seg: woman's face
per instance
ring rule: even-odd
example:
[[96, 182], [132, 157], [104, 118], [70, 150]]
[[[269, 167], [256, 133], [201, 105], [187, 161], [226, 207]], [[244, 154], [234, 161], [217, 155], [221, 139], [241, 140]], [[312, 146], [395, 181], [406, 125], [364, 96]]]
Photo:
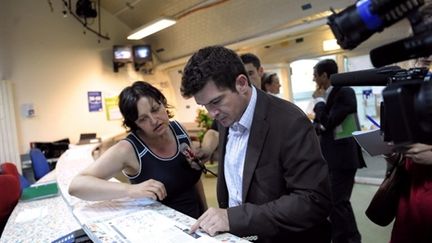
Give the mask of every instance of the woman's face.
[[277, 75], [274, 75], [270, 78], [272, 78], [272, 80], [271, 84], [267, 87], [266, 86], [267, 90], [268, 91], [274, 94], [279, 94], [280, 92], [280, 87], [281, 87], [279, 79]]
[[159, 103], [153, 99], [149, 97], [141, 97], [137, 103], [138, 117], [135, 122], [139, 128], [143, 131], [144, 135], [150, 137], [156, 137], [161, 135], [165, 133], [169, 127], [169, 119], [167, 111], [165, 107], [162, 103]]

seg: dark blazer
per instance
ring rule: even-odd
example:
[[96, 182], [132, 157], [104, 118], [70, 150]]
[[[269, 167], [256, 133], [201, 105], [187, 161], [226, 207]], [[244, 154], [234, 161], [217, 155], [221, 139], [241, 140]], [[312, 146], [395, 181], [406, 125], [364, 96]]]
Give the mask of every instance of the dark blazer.
[[350, 113], [357, 113], [357, 103], [355, 93], [353, 89], [349, 87], [334, 87], [330, 93], [326, 102], [320, 102], [316, 104], [314, 108], [315, 116], [315, 122], [324, 125], [325, 131], [321, 132], [320, 141], [323, 154], [329, 165], [330, 170], [345, 169], [355, 169], [365, 167], [366, 165], [362, 155], [361, 150], [354, 138], [351, 137], [337, 140], [334, 139], [334, 131]]
[[317, 137], [311, 123], [302, 111], [294, 105], [286, 101], [257, 90], [257, 101], [249, 137], [245, 160], [243, 175], [243, 202], [240, 206], [228, 208], [228, 193], [224, 173], [224, 158], [228, 129], [220, 127], [220, 148], [219, 175], [217, 183], [217, 195], [219, 206], [228, 209], [230, 232], [239, 236], [258, 235], [258, 242], [330, 242], [329, 224], [326, 219], [331, 209], [331, 203], [327, 165], [321, 153]]

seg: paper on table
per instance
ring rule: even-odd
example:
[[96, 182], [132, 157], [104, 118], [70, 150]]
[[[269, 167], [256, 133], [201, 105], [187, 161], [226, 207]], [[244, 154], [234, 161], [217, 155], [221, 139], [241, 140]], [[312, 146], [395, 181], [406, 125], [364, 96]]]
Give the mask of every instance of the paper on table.
[[386, 142], [384, 142], [379, 129], [375, 129], [377, 130], [363, 131], [357, 131], [352, 133], [357, 142], [369, 155], [373, 156], [392, 153], [393, 148], [394, 149], [392, 145], [390, 145]]
[[141, 210], [144, 206], [152, 204], [157, 201], [147, 198], [141, 198], [143, 199], [129, 200], [122, 200], [120, 199], [116, 200], [98, 201], [92, 202], [84, 201], [75, 205], [74, 204], [73, 213], [80, 223], [84, 224], [85, 223], [97, 220], [114, 217], [118, 215], [122, 215], [139, 210]]
[[45, 207], [37, 207], [39, 208], [26, 209], [20, 212], [15, 219], [15, 222], [18, 223], [30, 221], [42, 218], [43, 217], [48, 214], [48, 209]]
[[176, 243], [180, 242], [185, 243], [199, 242], [216, 243], [219, 241], [210, 237], [206, 234], [199, 232], [192, 235], [188, 233], [188, 227], [172, 220], [152, 210], [142, 210], [120, 216], [107, 220], [95, 222], [84, 225], [85, 229], [89, 230], [95, 235], [96, 235], [100, 242], [143, 242], [143, 238], [147, 242], [172, 243]]

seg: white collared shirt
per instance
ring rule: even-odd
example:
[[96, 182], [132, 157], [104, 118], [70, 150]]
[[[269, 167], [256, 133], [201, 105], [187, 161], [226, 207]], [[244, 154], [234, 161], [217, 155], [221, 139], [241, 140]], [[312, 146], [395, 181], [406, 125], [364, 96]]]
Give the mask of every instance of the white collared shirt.
[[319, 97], [315, 98], [313, 102], [314, 102], [314, 105], [318, 103], [318, 102], [322, 102], [326, 103], [329, 95], [333, 88], [333, 86], [331, 86], [327, 88], [325, 92], [323, 97]]
[[255, 87], [252, 86], [252, 96], [246, 109], [239, 121], [232, 124], [229, 129], [228, 140], [226, 146], [226, 151], [224, 160], [225, 162], [224, 167], [226, 184], [228, 189], [229, 197], [229, 207], [237, 206], [242, 203], [242, 198], [243, 172], [248, 140], [257, 98], [257, 93]]

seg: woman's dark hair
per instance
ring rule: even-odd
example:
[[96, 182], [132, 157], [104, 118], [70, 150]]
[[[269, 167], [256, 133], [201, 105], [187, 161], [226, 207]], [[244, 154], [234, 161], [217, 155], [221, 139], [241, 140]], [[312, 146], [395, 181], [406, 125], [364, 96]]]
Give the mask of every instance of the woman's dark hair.
[[247, 77], [247, 74], [243, 63], [239, 57], [233, 50], [220, 46], [209, 46], [198, 51], [190, 58], [184, 69], [181, 84], [181, 92], [184, 97], [189, 98], [199, 92], [211, 79], [218, 88], [227, 88], [234, 92], [237, 92], [235, 87], [236, 79], [241, 73]]
[[[136, 131], [140, 129], [135, 122], [138, 118], [138, 113], [137, 104], [140, 98], [145, 97], [149, 97], [155, 100], [158, 104], [162, 104], [166, 108], [172, 108], [167, 103], [165, 96], [156, 88], [150, 84], [146, 82], [142, 81], [135, 81], [132, 85], [127, 87], [122, 90], [119, 96], [119, 108], [122, 115], [124, 119], [123, 124], [124, 127], [131, 131]], [[172, 113], [167, 109], [167, 111], [169, 118], [173, 117]]]
[[272, 81], [273, 76], [275, 76], [278, 74], [274, 73], [264, 73], [261, 81], [261, 88], [262, 90], [267, 92], [267, 90], [265, 86], [267, 85], [265, 84], [272, 84], [273, 80]]

